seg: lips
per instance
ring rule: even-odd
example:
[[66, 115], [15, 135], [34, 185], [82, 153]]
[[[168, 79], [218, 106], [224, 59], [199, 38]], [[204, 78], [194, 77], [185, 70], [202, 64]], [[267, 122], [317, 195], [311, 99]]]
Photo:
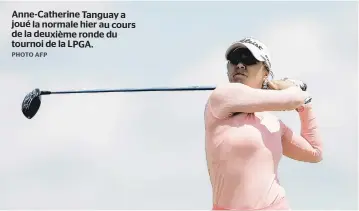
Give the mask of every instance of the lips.
[[233, 77], [238, 76], [236, 75], [241, 75], [247, 77], [245, 74], [238, 72], [240, 73], [236, 73]]

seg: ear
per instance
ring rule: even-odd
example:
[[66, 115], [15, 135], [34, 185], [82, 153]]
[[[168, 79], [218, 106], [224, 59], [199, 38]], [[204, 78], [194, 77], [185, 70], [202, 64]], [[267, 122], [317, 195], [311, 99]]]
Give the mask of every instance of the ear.
[[269, 74], [269, 72], [264, 63], [263, 61], [261, 64], [262, 65], [262, 69], [265, 75], [268, 76]]
[[268, 87], [268, 81], [269, 71], [267, 71], [267, 70], [264, 66], [263, 69], [264, 67], [263, 73], [264, 71], [263, 75], [263, 79], [262, 86], [263, 89], [267, 89]]
[[268, 79], [269, 75], [269, 72], [264, 66], [263, 71], [263, 79]]
[[261, 67], [263, 75], [263, 76], [266, 80], [268, 78], [270, 74], [269, 70], [268, 70], [263, 62], [262, 61], [262, 66]]

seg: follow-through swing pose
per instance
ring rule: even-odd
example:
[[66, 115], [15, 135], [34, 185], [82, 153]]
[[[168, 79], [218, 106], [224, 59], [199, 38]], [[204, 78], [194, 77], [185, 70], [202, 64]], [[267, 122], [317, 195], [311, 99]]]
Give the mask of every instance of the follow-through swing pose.
[[[228, 78], [230, 83], [220, 85], [213, 91], [208, 100], [205, 111], [206, 151], [208, 168], [213, 191], [213, 209], [244, 210], [289, 210], [290, 207], [286, 197], [284, 188], [280, 185], [277, 174], [278, 163], [283, 155], [298, 161], [315, 163], [322, 160], [322, 144], [311, 104], [304, 104], [309, 97], [308, 93], [290, 80], [278, 80], [268, 81], [268, 77], [272, 72], [270, 55], [265, 45], [259, 41], [251, 38], [246, 38], [231, 45], [226, 52]], [[301, 124], [301, 134], [296, 134], [279, 119], [269, 111], [293, 110], [299, 113]]]

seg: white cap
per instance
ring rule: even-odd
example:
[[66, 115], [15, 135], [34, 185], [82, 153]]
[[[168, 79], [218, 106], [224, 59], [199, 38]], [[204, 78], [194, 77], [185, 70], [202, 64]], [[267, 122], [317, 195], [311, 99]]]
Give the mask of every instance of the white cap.
[[227, 50], [225, 56], [227, 60], [227, 58], [229, 53], [236, 48], [241, 47], [243, 47], [249, 49], [249, 50], [258, 61], [264, 62], [265, 66], [267, 67], [269, 71], [273, 71], [271, 69], [271, 60], [270, 55], [268, 49], [263, 43], [258, 40], [252, 38], [246, 37], [248, 38], [245, 38], [232, 44]]

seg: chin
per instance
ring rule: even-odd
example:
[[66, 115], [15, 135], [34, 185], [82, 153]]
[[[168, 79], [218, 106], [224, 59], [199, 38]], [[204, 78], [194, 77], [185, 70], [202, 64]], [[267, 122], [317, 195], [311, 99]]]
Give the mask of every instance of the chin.
[[237, 80], [233, 79], [229, 82], [234, 83], [240, 83], [244, 84], [242, 80]]

